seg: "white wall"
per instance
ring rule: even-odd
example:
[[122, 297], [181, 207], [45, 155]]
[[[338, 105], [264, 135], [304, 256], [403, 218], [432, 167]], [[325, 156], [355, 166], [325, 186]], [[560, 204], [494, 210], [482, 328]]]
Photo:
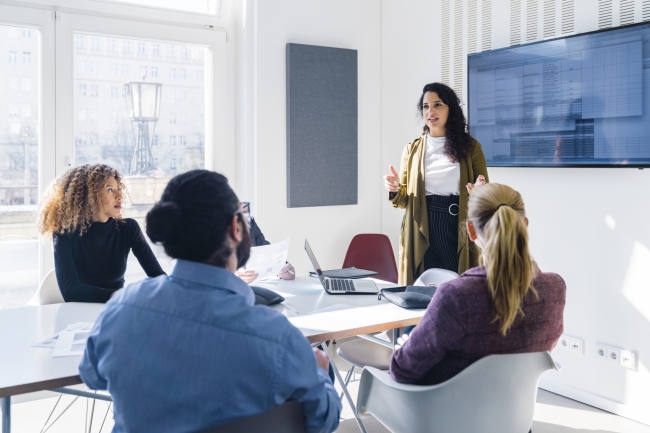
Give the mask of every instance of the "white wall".
[[[241, 197], [253, 200], [253, 211], [268, 238], [275, 241], [292, 236], [290, 259], [302, 275], [310, 269], [301, 245], [307, 236], [325, 268], [340, 267], [350, 238], [356, 233], [381, 231], [390, 236], [396, 251], [403, 211], [393, 209], [386, 199], [381, 179], [389, 164], [399, 165], [402, 147], [420, 134], [422, 121], [417, 117], [415, 106], [423, 85], [440, 79], [440, 0], [409, 0], [304, 2], [299, 0], [260, 1], [246, 0], [239, 9], [237, 81], [238, 103], [238, 142], [237, 189]], [[560, 273], [566, 281], [568, 289], [565, 322], [565, 333], [585, 340], [584, 356], [556, 350], [553, 355], [564, 367], [561, 373], [546, 373], [541, 384], [545, 388], [601, 408], [650, 424], [650, 272], [650, 228], [648, 224], [650, 172], [630, 169], [535, 169], [491, 168], [491, 181], [509, 184], [523, 193], [529, 215], [532, 252], [543, 270]], [[286, 203], [285, 43], [290, 42], [358, 49], [359, 57], [359, 205], [349, 206], [288, 209]], [[492, 0], [492, 49], [509, 44], [509, 0]], [[638, 371], [631, 371], [595, 357], [595, 342], [634, 351], [638, 357]], [[597, 1], [575, 0], [576, 32], [593, 31], [597, 26]]]
[[[585, 352], [582, 356], [555, 349], [553, 355], [563, 366], [562, 372], [544, 374], [542, 387], [574, 399], [650, 424], [650, 205], [650, 170], [614, 169], [490, 168], [491, 181], [509, 184], [523, 194], [530, 220], [531, 249], [541, 268], [561, 275], [567, 282], [567, 304], [565, 310], [565, 333], [585, 340]], [[441, 2], [421, 0], [405, 2], [383, 0], [382, 26], [382, 173], [389, 164], [399, 164], [399, 155], [405, 143], [418, 135], [421, 122], [415, 121], [414, 107], [422, 85], [440, 79], [440, 21], [438, 12]], [[509, 0], [492, 0], [492, 49], [501, 48], [509, 43]], [[637, 352], [638, 371], [627, 370], [616, 364], [598, 359], [595, 354], [597, 342]], [[575, 0], [576, 32], [585, 32], [597, 29], [597, 1]], [[382, 199], [383, 230], [396, 243], [403, 213], [393, 209]], [[645, 110], [650, 110], [650, 93], [645, 98]]]
[[[401, 155], [405, 145], [421, 135], [423, 122], [418, 113], [417, 106], [424, 85], [440, 79], [441, 34], [439, 18], [440, 10], [440, 2], [427, 0], [411, 0], [407, 2], [395, 0], [384, 0], [382, 4], [382, 92], [381, 135], [382, 143], [381, 176], [389, 173], [388, 166], [392, 165], [399, 171]], [[387, 193], [381, 189], [382, 232], [389, 236], [398, 260], [399, 232], [404, 214], [404, 210], [393, 208], [387, 197]]]
[[[291, 236], [289, 260], [296, 267], [298, 275], [305, 275], [311, 268], [303, 248], [304, 240], [308, 239], [323, 269], [341, 267], [349, 242], [356, 233], [381, 232], [380, 213], [381, 171], [381, 3], [374, 0], [307, 2], [299, 0], [253, 1], [247, 0], [239, 12], [241, 20], [249, 26], [249, 31], [239, 28], [238, 37], [245, 32], [249, 43], [245, 48], [252, 54], [238, 60], [238, 80], [246, 80], [248, 89], [252, 89], [245, 100], [240, 98], [244, 90], [238, 83], [239, 101], [245, 104], [246, 118], [238, 121], [238, 147], [245, 146], [238, 150], [237, 194], [252, 201], [253, 214], [269, 240], [276, 242]], [[286, 96], [285, 46], [289, 42], [353, 49], [358, 50], [359, 149], [358, 205], [287, 209], [286, 188]], [[247, 18], [243, 18], [245, 6]]]

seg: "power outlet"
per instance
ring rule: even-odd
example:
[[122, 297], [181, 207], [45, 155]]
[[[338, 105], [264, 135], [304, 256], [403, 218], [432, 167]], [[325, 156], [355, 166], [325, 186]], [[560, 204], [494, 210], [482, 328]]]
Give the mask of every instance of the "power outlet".
[[570, 338], [570, 350], [575, 353], [582, 354], [583, 354], [583, 350], [584, 344], [583, 340], [575, 338]]
[[571, 346], [571, 342], [569, 337], [562, 335], [559, 340], [558, 344], [560, 348], [566, 350], [570, 350]]
[[616, 349], [610, 348], [608, 348], [607, 357], [609, 361], [620, 363], [620, 351]]
[[620, 364], [625, 367], [631, 369], [635, 369], [635, 354], [629, 351], [624, 350], [620, 350]]
[[596, 344], [596, 356], [601, 359], [605, 360], [607, 359], [607, 355], [608, 349], [606, 346]]

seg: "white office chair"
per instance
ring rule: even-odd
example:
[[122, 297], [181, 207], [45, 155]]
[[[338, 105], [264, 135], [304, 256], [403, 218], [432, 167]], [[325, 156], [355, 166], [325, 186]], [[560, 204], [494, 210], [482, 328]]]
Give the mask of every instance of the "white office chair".
[[427, 386], [400, 384], [394, 381], [388, 374], [372, 368], [364, 368], [361, 376], [357, 404], [358, 415], [362, 417], [374, 416], [393, 433], [427, 432], [462, 433], [472, 432], [491, 433], [528, 433], [532, 425], [539, 378], [544, 371], [554, 368], [559, 371], [562, 367], [554, 362], [549, 352], [488, 356], [474, 363], [457, 375], [442, 384]]
[[457, 273], [449, 270], [436, 268], [431, 268], [422, 273], [413, 285], [420, 286], [427, 286], [428, 284], [432, 284], [439, 285], [450, 280], [460, 277]]
[[27, 304], [29, 306], [34, 306], [54, 304], [65, 302], [60, 291], [57, 281], [54, 268], [45, 276], [45, 277], [34, 295]]

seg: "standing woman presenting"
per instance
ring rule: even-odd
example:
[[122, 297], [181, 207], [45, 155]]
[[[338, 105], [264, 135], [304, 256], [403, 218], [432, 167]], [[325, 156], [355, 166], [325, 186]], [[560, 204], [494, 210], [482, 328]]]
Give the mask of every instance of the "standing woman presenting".
[[[406, 209], [400, 236], [399, 284], [412, 284], [426, 269], [441, 268], [460, 273], [478, 264], [478, 249], [470, 243], [464, 225], [467, 215], [468, 199], [472, 189], [488, 182], [486, 161], [480, 144], [469, 135], [467, 121], [461, 109], [459, 99], [452, 89], [441, 83], [431, 83], [424, 87], [417, 107], [425, 122], [422, 136], [408, 144], [403, 151], [400, 173], [396, 172], [393, 166], [389, 167], [391, 174], [384, 176], [385, 186], [394, 207]], [[476, 184], [471, 183], [476, 178]]]

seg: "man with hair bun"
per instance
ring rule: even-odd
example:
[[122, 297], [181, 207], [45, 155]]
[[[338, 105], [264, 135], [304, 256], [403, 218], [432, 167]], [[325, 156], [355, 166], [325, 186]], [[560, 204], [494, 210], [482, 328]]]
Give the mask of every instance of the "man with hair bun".
[[302, 402], [306, 432], [333, 432], [338, 426], [341, 403], [328, 375], [329, 360], [321, 351], [312, 349], [306, 338], [280, 313], [267, 307], [254, 305], [254, 293], [234, 272], [246, 262], [250, 254], [251, 240], [239, 201], [223, 175], [205, 170], [195, 170], [174, 177], [166, 187], [160, 200], [147, 215], [147, 233], [151, 240], [162, 245], [169, 256], [178, 260], [170, 275], [147, 279], [131, 285], [120, 291], [109, 301], [91, 331], [80, 367], [80, 377], [90, 389], [109, 391], [114, 401], [115, 432], [197, 432], [262, 413], [291, 400]]

